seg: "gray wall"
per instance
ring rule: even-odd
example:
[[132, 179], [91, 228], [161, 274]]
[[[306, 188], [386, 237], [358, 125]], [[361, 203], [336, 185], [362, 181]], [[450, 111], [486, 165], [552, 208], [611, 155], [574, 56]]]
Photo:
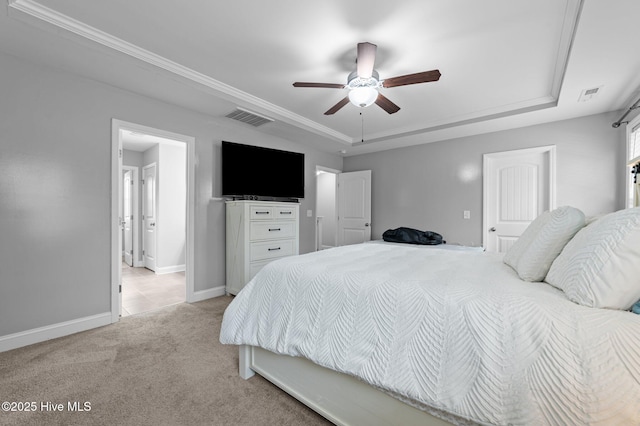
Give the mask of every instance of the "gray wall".
[[[449, 243], [456, 243], [479, 246], [482, 240], [482, 156], [487, 153], [550, 145], [556, 145], [557, 163], [557, 206], [570, 205], [582, 209], [588, 216], [624, 208], [624, 198], [626, 171], [624, 164], [625, 148], [624, 129], [612, 129], [611, 125], [617, 118], [620, 112], [614, 112], [457, 139], [345, 158], [343, 171], [372, 170], [372, 239], [379, 239], [386, 229], [407, 226], [441, 233]], [[471, 210], [471, 219], [463, 220], [463, 210]]]
[[306, 153], [306, 197], [301, 204], [301, 252], [313, 251], [315, 220], [306, 216], [306, 209], [315, 210], [315, 165], [342, 169], [342, 157], [316, 151], [295, 142], [259, 133], [252, 128], [224, 118], [211, 117], [54, 69], [45, 69], [9, 55], [0, 53], [0, 252], [0, 337], [10, 334], [81, 318], [110, 311], [111, 285], [110, 269], [111, 123], [112, 118], [196, 137], [195, 218], [195, 291], [203, 290], [225, 285], [225, 233], [224, 202], [210, 200], [213, 195], [219, 195], [219, 156], [221, 139]]
[[323, 217], [322, 222], [322, 245], [328, 247], [332, 247], [336, 246], [337, 233], [336, 212], [336, 174], [332, 173], [321, 173], [316, 177], [317, 181], [317, 198], [318, 200], [317, 215]]

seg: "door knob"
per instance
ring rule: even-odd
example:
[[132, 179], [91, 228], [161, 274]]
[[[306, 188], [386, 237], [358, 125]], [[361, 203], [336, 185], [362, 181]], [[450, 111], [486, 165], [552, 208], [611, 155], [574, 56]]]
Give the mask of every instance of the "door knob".
[[495, 227], [491, 227], [489, 230], [489, 232], [495, 232], [496, 230], [496, 228]]
[[369, 227], [370, 225], [370, 223], [365, 223], [364, 225], [365, 227]]

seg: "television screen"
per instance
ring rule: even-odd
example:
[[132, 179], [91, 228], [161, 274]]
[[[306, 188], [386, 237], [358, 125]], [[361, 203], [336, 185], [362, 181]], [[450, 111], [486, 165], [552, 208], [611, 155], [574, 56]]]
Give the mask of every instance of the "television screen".
[[222, 196], [249, 197], [298, 198], [304, 198], [304, 154], [255, 146], [223, 141], [222, 146]]

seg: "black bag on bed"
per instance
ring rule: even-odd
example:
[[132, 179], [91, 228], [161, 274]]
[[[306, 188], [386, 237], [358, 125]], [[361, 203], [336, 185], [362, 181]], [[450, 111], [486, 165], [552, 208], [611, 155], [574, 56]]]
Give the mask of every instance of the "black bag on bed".
[[395, 229], [389, 229], [383, 233], [383, 240], [389, 242], [428, 245], [437, 245], [445, 242], [440, 234], [430, 231], [422, 231], [415, 229], [404, 227], [400, 227]]

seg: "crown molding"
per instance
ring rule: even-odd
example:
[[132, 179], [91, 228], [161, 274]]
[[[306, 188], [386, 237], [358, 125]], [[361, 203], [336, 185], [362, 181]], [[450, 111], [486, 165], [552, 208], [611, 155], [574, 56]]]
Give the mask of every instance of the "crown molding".
[[49, 8], [33, 0], [9, 0], [9, 8], [19, 11], [35, 18], [124, 54], [204, 86], [234, 101], [252, 106], [278, 116], [282, 121], [326, 137], [336, 140], [350, 146], [353, 142], [353, 138], [267, 101], [235, 88], [201, 73], [114, 36]]
[[559, 97], [567, 70], [569, 60], [583, 8], [584, 0], [569, 0], [564, 14], [564, 23], [561, 30], [561, 34], [557, 52], [556, 65], [552, 81], [551, 94], [557, 101]]
[[455, 128], [472, 124], [493, 120], [548, 108], [555, 108], [558, 104], [558, 98], [550, 94], [541, 97], [514, 103], [490, 109], [484, 110], [478, 113], [456, 116], [445, 120], [430, 122], [428, 127], [412, 127], [396, 129], [393, 133], [381, 133], [370, 135], [367, 142], [376, 142], [408, 136]]

